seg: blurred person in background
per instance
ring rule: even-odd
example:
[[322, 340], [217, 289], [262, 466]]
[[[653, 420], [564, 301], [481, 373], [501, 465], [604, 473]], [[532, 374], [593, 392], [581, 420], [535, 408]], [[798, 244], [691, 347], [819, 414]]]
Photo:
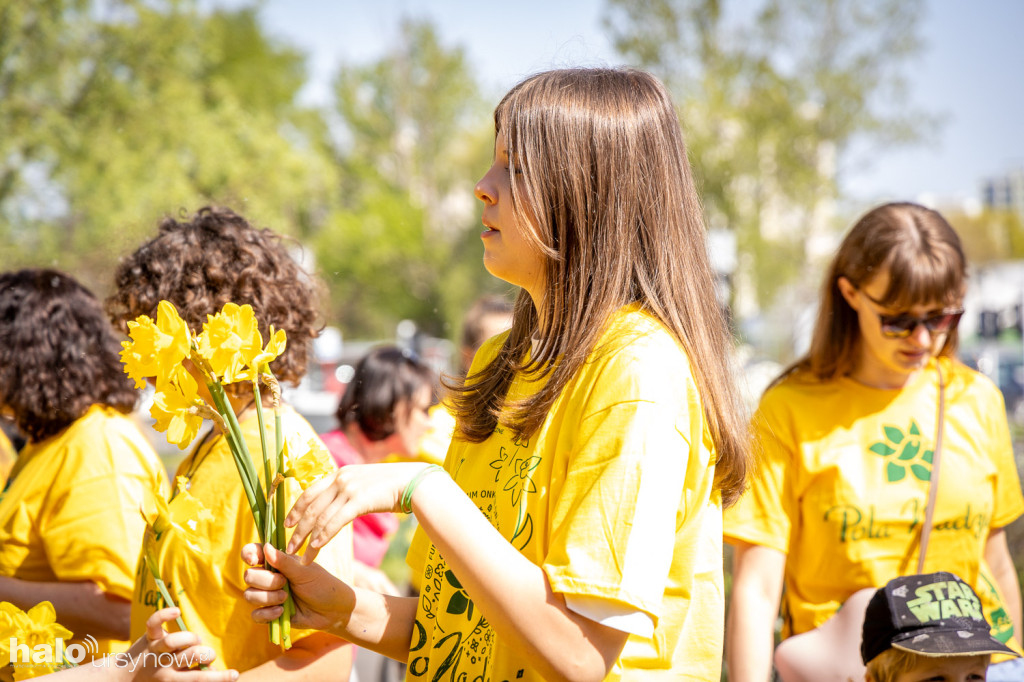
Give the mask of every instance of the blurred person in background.
[[145, 526], [139, 507], [152, 495], [166, 495], [166, 481], [161, 461], [130, 415], [139, 397], [119, 360], [120, 345], [99, 301], [70, 275], [51, 269], [29, 269], [0, 274], [0, 412], [12, 419], [26, 442], [8, 478], [0, 504], [0, 598], [26, 611], [43, 600], [53, 604], [58, 622], [72, 631], [77, 639], [90, 635], [98, 640], [97, 654], [120, 651], [128, 647], [130, 599]]
[[[962, 576], [981, 597], [995, 637], [1020, 652], [1021, 596], [1004, 529], [1024, 511], [1002, 396], [990, 380], [954, 359], [968, 268], [958, 235], [939, 213], [912, 203], [883, 204], [863, 216], [845, 237], [827, 273], [809, 353], [782, 374], [764, 394], [752, 423], [763, 456], [749, 489], [725, 516], [725, 539], [735, 546], [731, 603], [727, 625], [727, 659], [730, 682], [766, 682], [771, 674], [775, 625], [782, 600], [783, 639], [847, 619], [830, 620], [853, 594], [869, 594], [895, 577], [915, 573], [930, 486], [938, 483], [933, 523], [922, 572], [947, 571]], [[1024, 679], [1018, 659], [993, 664], [988, 680]], [[941, 469], [933, 482], [933, 457]], [[836, 657], [835, 650], [816, 653]]]
[[[339, 428], [321, 436], [339, 467], [382, 462], [394, 456], [407, 460], [413, 458], [419, 449], [419, 443], [428, 428], [427, 411], [433, 399], [433, 372], [410, 352], [394, 346], [381, 346], [373, 349], [359, 361], [340, 401], [336, 412]], [[399, 594], [397, 588], [379, 568], [389, 544], [399, 525], [397, 517], [389, 511], [364, 515], [353, 521], [354, 585], [389, 594]]]
[[[511, 328], [512, 324], [513, 304], [500, 295], [486, 295], [476, 299], [463, 318], [459, 352], [459, 378], [465, 378], [477, 351], [485, 341]], [[429, 426], [420, 443], [418, 457], [421, 461], [438, 464], [443, 464], [455, 430], [455, 418], [447, 402], [442, 400], [429, 409]]]

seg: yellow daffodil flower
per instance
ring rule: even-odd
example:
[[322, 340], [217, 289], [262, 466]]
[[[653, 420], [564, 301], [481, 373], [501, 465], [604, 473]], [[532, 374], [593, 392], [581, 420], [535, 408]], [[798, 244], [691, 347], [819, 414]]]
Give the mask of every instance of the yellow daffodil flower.
[[157, 318], [156, 322], [144, 315], [128, 323], [130, 340], [122, 342], [121, 360], [125, 367], [125, 372], [135, 383], [136, 388], [143, 388], [147, 377], [155, 377], [159, 380], [164, 378], [190, 354], [191, 338], [188, 327], [180, 317], [172, 304], [166, 301], [161, 301], [158, 306]]
[[150, 413], [156, 422], [154, 428], [158, 431], [165, 432], [168, 442], [175, 445], [184, 450], [194, 439], [204, 419], [197, 412], [197, 405], [203, 404], [197, 394], [198, 383], [185, 368], [179, 365], [172, 373], [170, 380], [158, 383]]
[[31, 652], [40, 643], [50, 648], [54, 655], [53, 660], [33, 665], [18, 665], [14, 671], [14, 680], [21, 680], [36, 677], [54, 672], [60, 666], [56, 660], [56, 639], [71, 640], [73, 633], [56, 622], [56, 613], [51, 603], [44, 601], [31, 608], [27, 613], [7, 602], [0, 603], [0, 635], [2, 639], [0, 648], [3, 652], [3, 661], [10, 663], [10, 643], [13, 638], [20, 645], [26, 645]]
[[213, 371], [223, 383], [229, 384], [243, 379], [246, 366], [245, 357], [254, 357], [262, 352], [262, 339], [252, 307], [248, 304], [241, 306], [228, 302], [217, 315], [210, 315], [197, 341], [198, 352], [210, 365]]
[[270, 330], [271, 339], [265, 348], [259, 349], [254, 354], [250, 348], [243, 352], [244, 361], [247, 367], [242, 373], [244, 379], [255, 380], [267, 365], [282, 354], [286, 347], [286, 334], [284, 330], [275, 330], [271, 325]]
[[28, 628], [27, 616], [21, 609], [8, 602], [1, 602], [0, 607], [0, 665], [7, 665], [10, 661], [10, 639], [19, 637], [20, 633]]
[[171, 531], [192, 550], [198, 553], [207, 553], [205, 544], [207, 536], [202, 526], [214, 519], [213, 514], [195, 497], [187, 491], [188, 480], [180, 475], [176, 480], [176, 492], [169, 504], [160, 495], [151, 495], [143, 502], [142, 511], [144, 517], [155, 534], [158, 541], [165, 532]]
[[319, 439], [311, 437], [303, 450], [307, 451], [302, 456], [295, 456], [300, 449], [288, 439], [286, 439], [284, 453], [286, 460], [291, 462], [291, 468], [284, 474], [296, 479], [304, 490], [317, 480], [335, 469], [332, 465], [332, 460], [327, 450]]

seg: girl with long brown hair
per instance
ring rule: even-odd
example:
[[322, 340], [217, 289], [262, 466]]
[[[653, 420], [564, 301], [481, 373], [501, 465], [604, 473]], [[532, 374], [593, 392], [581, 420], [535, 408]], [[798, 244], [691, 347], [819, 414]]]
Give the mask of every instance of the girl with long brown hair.
[[[968, 581], [980, 595], [999, 638], [1007, 642], [1021, 626], [1020, 592], [1003, 528], [1024, 512], [1024, 507], [1001, 394], [991, 381], [956, 361], [957, 331], [966, 285], [966, 260], [957, 234], [939, 213], [916, 204], [896, 203], [879, 206], [862, 217], [845, 237], [828, 271], [810, 351], [765, 392], [753, 424], [764, 454], [750, 490], [726, 516], [725, 539], [736, 546], [728, 634], [729, 680], [765, 682], [771, 673], [774, 628], [781, 599], [784, 639], [826, 624], [852, 595], [915, 571], [924, 544], [923, 572], [949, 571]], [[928, 506], [935, 510], [927, 541], [922, 532]], [[811, 653], [835, 661], [839, 652], [823, 650]], [[935, 504], [928, 503], [931, 487], [937, 485]], [[812, 679], [829, 679], [819, 666]], [[850, 645], [859, 666], [855, 633]], [[991, 667], [990, 681], [1002, 666]]]
[[[727, 355], [730, 339], [715, 294], [706, 248], [705, 229], [675, 110], [663, 85], [649, 74], [633, 70], [581, 69], [546, 72], [526, 79], [510, 91], [496, 108], [494, 162], [474, 190], [483, 207], [484, 264], [490, 273], [521, 288], [510, 329], [482, 345], [465, 380], [452, 388], [458, 430], [442, 470], [416, 463], [351, 467], [305, 492], [286, 521], [296, 526], [291, 552], [307, 537], [311, 543], [301, 560], [266, 548], [269, 560], [289, 578], [299, 606], [298, 623], [328, 629], [408, 664], [408, 679], [649, 679], [658, 673], [673, 679], [719, 680], [723, 607], [720, 510], [737, 498], [744, 484], [748, 456]], [[420, 599], [386, 598], [339, 583], [306, 563], [320, 545], [360, 513], [401, 509], [414, 512], [420, 524], [408, 561], [423, 578]], [[248, 598], [259, 621], [279, 615], [284, 577], [250, 569]], [[262, 553], [249, 546], [246, 560], [255, 563]]]

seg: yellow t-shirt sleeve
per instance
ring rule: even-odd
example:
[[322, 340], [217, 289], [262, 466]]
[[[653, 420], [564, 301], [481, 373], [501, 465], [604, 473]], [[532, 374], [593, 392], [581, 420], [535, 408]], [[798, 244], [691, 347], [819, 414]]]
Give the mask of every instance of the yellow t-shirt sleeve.
[[622, 372], [618, 363], [609, 368], [608, 380], [595, 382], [585, 415], [579, 424], [576, 445], [569, 456], [565, 485], [551, 512], [549, 549], [542, 565], [555, 592], [610, 600], [648, 614], [657, 622], [672, 561], [674, 542], [680, 517], [689, 450], [689, 413], [683, 381], [664, 382], [661, 377], [647, 377], [634, 365]]
[[991, 528], [1003, 528], [1018, 518], [1024, 511], [1024, 498], [1017, 469], [1002, 396], [993, 384], [989, 397], [989, 405], [980, 412], [991, 420], [987, 430], [992, 439], [991, 458], [997, 471], [994, 495], [994, 511], [991, 523]]
[[[52, 570], [59, 581], [94, 581], [105, 592], [128, 599], [132, 597], [135, 567], [145, 527], [140, 508], [144, 496], [151, 494], [153, 484], [138, 462], [134, 444], [115, 435], [107, 438], [69, 444], [63, 480], [56, 481], [47, 515], [39, 520], [40, 530]], [[118, 447], [132, 454], [126, 457], [114, 453]]]
[[793, 519], [797, 518], [794, 468], [795, 450], [777, 394], [770, 393], [766, 395], [752, 421], [753, 445], [757, 458], [754, 472], [748, 477], [749, 487], [736, 504], [724, 512], [724, 536], [727, 541], [740, 541], [768, 547], [788, 554], [790, 538], [793, 531]]

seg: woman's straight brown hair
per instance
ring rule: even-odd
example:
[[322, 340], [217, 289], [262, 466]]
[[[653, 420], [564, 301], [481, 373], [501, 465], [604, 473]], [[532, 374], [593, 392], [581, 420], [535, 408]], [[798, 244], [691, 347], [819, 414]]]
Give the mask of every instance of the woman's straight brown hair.
[[[519, 83], [499, 103], [494, 113], [496, 133], [505, 133], [513, 173], [512, 202], [523, 224], [533, 229], [532, 242], [545, 257], [544, 319], [539, 319], [529, 294], [521, 292], [515, 306], [512, 329], [494, 361], [478, 373], [450, 385], [461, 438], [480, 443], [491, 435], [500, 419], [521, 436], [538, 430], [555, 400], [592, 353], [611, 316], [627, 304], [639, 303], [660, 320], [686, 350], [716, 450], [716, 484], [728, 506], [742, 493], [749, 459], [748, 440], [728, 353], [732, 343], [717, 297], [706, 245], [706, 230], [675, 109], [664, 86], [648, 73], [625, 69], [573, 69], [541, 73]], [[520, 404], [505, 400], [515, 373], [548, 379], [541, 390]], [[541, 339], [528, 355], [532, 337]]]
[[[842, 242], [826, 274], [821, 301], [808, 354], [789, 367], [775, 383], [797, 370], [808, 371], [818, 380], [826, 381], [848, 374], [853, 370], [860, 338], [858, 315], [848, 304], [839, 289], [838, 280], [842, 276], [859, 288], [883, 272], [889, 272], [889, 286], [879, 303], [894, 310], [923, 304], [940, 303], [949, 307], [959, 307], [966, 291], [966, 260], [959, 237], [943, 216], [936, 211], [913, 203], [890, 203], [876, 207], [859, 219]], [[958, 343], [958, 334], [956, 328], [947, 335], [939, 356], [948, 356], [955, 353]]]

